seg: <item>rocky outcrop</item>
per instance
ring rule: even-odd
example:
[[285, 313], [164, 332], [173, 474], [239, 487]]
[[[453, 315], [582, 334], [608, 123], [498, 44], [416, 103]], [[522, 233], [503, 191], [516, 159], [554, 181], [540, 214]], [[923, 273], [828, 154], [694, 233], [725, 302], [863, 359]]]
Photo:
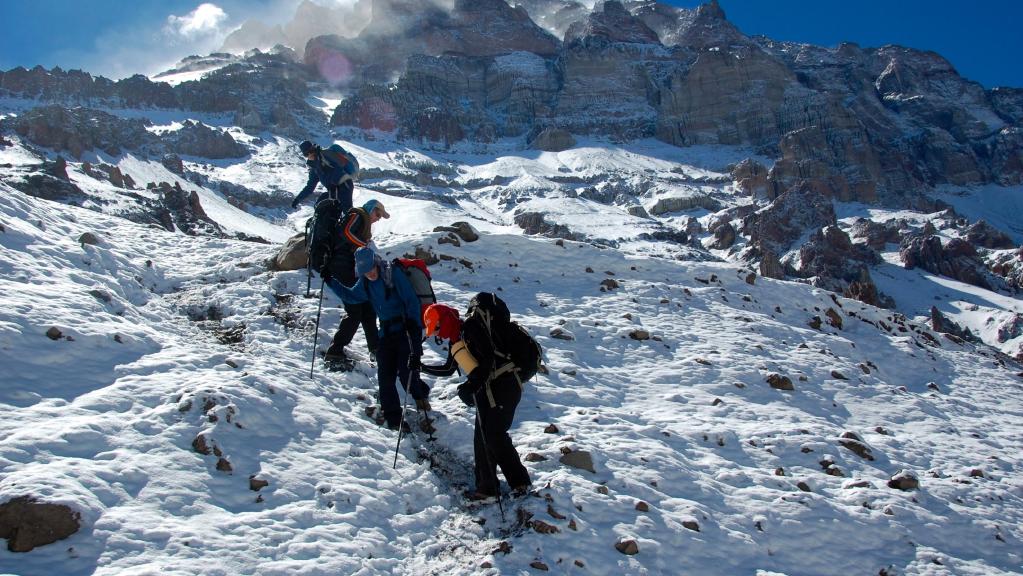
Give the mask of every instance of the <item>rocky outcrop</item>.
[[[839, 293], [862, 294], [871, 292], [869, 286], [873, 285], [868, 267], [881, 262], [880, 256], [868, 247], [852, 243], [848, 235], [836, 226], [830, 225], [812, 234], [809, 239], [800, 249], [799, 258], [794, 269], [795, 275], [810, 279], [812, 285]], [[850, 285], [855, 282], [859, 285], [850, 292]]]
[[248, 155], [248, 150], [234, 139], [229, 133], [211, 128], [199, 122], [185, 121], [182, 128], [168, 135], [169, 145], [175, 153], [213, 159], [240, 158]]
[[969, 226], [964, 232], [965, 238], [970, 244], [979, 247], [993, 249], [1007, 249], [1016, 248], [1015, 244], [1007, 234], [990, 225], [985, 220], [981, 220]]
[[555, 128], [546, 128], [530, 141], [529, 146], [534, 149], [551, 152], [560, 152], [572, 148], [577, 143], [569, 132]]
[[578, 42], [585, 42], [589, 39], [597, 38], [611, 42], [621, 42], [647, 44], [660, 44], [660, 40], [656, 32], [649, 27], [643, 20], [634, 16], [624, 8], [621, 2], [614, 0], [609, 0], [604, 2], [601, 9], [591, 13], [588, 17], [569, 26], [564, 38], [565, 43]]
[[1006, 285], [1017, 290], [1023, 289], [1023, 247], [1013, 252], [1003, 253], [995, 256], [989, 264], [989, 269], [995, 274], [1003, 279]]
[[161, 137], [146, 130], [150, 123], [146, 120], [131, 118], [127, 120], [99, 110], [84, 108], [65, 108], [58, 106], [46, 106], [32, 109], [21, 115], [3, 122], [25, 139], [37, 145], [61, 152], [66, 152], [78, 159], [88, 152], [99, 151], [117, 157], [127, 151], [148, 155], [162, 155], [164, 150], [169, 149], [182, 154], [215, 159], [245, 157], [249, 152], [229, 134], [192, 121], [186, 121], [181, 129], [164, 133]]
[[769, 169], [762, 164], [752, 159], [745, 159], [733, 167], [731, 171], [732, 180], [736, 183], [737, 187], [745, 193], [751, 195], [758, 195], [766, 193], [768, 186], [768, 181]]
[[900, 250], [900, 258], [905, 268], [910, 269], [918, 267], [933, 273], [945, 276], [976, 286], [992, 290], [1002, 287], [1002, 281], [987, 270], [977, 253], [976, 248], [964, 239], [951, 239], [944, 246], [938, 236], [919, 236], [907, 237]]
[[968, 328], [963, 328], [940, 312], [936, 306], [931, 306], [930, 313], [931, 329], [937, 332], [951, 335], [966, 341], [979, 342], [978, 338], [974, 336]]
[[196, 192], [183, 190], [180, 183], [176, 182], [172, 185], [162, 182], [157, 185], [150, 184], [154, 191], [158, 192], [166, 212], [162, 212], [157, 216], [165, 228], [170, 231], [180, 230], [189, 235], [201, 235], [224, 236], [223, 230], [217, 223], [208, 217], [203, 208]]
[[22, 137], [40, 146], [67, 153], [78, 159], [87, 151], [98, 150], [117, 157], [124, 150], [140, 150], [156, 146], [158, 139], [146, 130], [149, 122], [139, 119], [122, 119], [102, 111], [82, 108], [69, 109], [58, 106], [46, 106], [32, 109], [19, 116], [4, 121], [3, 126], [9, 126]]
[[901, 241], [904, 226], [898, 222], [891, 220], [881, 223], [876, 222], [865, 218], [858, 218], [853, 224], [850, 235], [855, 238], [862, 238], [868, 247], [877, 251], [881, 251], [885, 249], [886, 245], [890, 243], [897, 244]]
[[[268, 53], [253, 51], [240, 60], [225, 54], [233, 63], [208, 73], [201, 81], [186, 82], [173, 86], [138, 75], [115, 82], [80, 71], [66, 72], [59, 68], [48, 70], [38, 66], [30, 70], [15, 68], [0, 75], [0, 93], [68, 106], [80, 105], [89, 108], [137, 108], [180, 109], [204, 112], [236, 112], [244, 106], [250, 107], [260, 119], [262, 129], [275, 129], [282, 134], [298, 136], [298, 119], [320, 121], [321, 114], [306, 102], [307, 82], [313, 79], [309, 69], [294, 61], [294, 57], [284, 50]], [[282, 110], [287, 118], [279, 117]]]
[[762, 253], [769, 252], [784, 254], [796, 240], [800, 238], [806, 230], [817, 230], [837, 223], [836, 215], [830, 200], [823, 197], [809, 186], [805, 185], [788, 190], [780, 195], [768, 206], [745, 218], [742, 229], [750, 238], [751, 245]]
[[514, 220], [515, 224], [524, 230], [526, 234], [543, 236], [577, 241], [581, 241], [585, 239], [583, 235], [572, 232], [568, 227], [560, 224], [553, 224], [546, 222], [542, 213], [536, 212], [522, 212], [514, 216]]

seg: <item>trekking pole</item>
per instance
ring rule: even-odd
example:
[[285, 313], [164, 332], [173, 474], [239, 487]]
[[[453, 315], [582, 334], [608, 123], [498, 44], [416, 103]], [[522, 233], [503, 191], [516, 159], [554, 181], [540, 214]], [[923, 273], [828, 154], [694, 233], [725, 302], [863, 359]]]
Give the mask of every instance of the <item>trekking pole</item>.
[[[432, 442], [437, 439], [433, 436], [434, 429], [429, 416], [429, 411], [424, 408], [423, 411], [423, 417], [426, 421], [428, 436], [427, 441]], [[425, 383], [421, 382], [421, 373], [418, 369], [414, 373], [410, 369], [409, 382], [409, 388], [411, 387], [412, 377], [418, 378], [423, 385], [425, 388]], [[412, 338], [406, 329], [406, 336], [410, 351], [410, 356], [411, 356], [413, 348]], [[419, 412], [419, 408], [417, 404], [417, 417]]]
[[315, 217], [315, 216], [308, 221], [307, 220], [305, 230], [307, 257], [307, 288], [305, 294], [305, 299], [310, 297], [312, 270], [311, 245], [312, 241], [311, 235], [312, 223]]
[[488, 469], [493, 476], [495, 488], [497, 489], [497, 497], [502, 523], [506, 522], [506, 519], [500, 492], [499, 483], [496, 472], [496, 468], [491, 461], [489, 448], [486, 441], [486, 436], [480, 411], [479, 406], [477, 401], [477, 407], [476, 418], [481, 440], [484, 450], [485, 457]]
[[402, 425], [405, 421], [405, 416], [409, 394], [409, 384], [411, 381], [411, 371], [404, 387], [405, 391], [405, 397], [402, 409], [401, 419], [398, 425], [398, 429], [399, 433], [395, 451], [394, 460], [392, 465], [392, 469], [396, 469], [396, 463], [401, 440], [403, 436], [403, 429]]
[[318, 308], [315, 325], [314, 338], [312, 349], [312, 355], [310, 373], [310, 377], [312, 380], [315, 364], [316, 350], [318, 338], [318, 330], [322, 308], [324, 287], [325, 282], [321, 278], [321, 283]]

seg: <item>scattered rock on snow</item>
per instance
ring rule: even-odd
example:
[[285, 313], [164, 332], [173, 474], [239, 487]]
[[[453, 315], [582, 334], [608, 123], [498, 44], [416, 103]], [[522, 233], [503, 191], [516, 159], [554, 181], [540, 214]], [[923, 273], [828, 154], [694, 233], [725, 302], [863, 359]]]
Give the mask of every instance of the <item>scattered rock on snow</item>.
[[853, 432], [847, 431], [841, 435], [842, 440], [838, 441], [841, 445], [862, 458], [871, 461], [875, 459], [870, 449], [859, 435]]
[[62, 337], [62, 333], [57, 327], [51, 327], [47, 330], [46, 335], [47, 337], [54, 341], [58, 340]]
[[638, 544], [634, 539], [619, 540], [615, 545], [616, 549], [623, 554], [628, 555], [633, 555], [638, 554], [639, 550]]
[[891, 488], [907, 491], [914, 490], [919, 488], [919, 481], [915, 474], [905, 470], [901, 470], [889, 480], [887, 485]]
[[219, 457], [216, 466], [217, 471], [227, 472], [229, 473], [233, 471], [233, 467], [227, 459], [223, 457]]
[[836, 370], [832, 370], [831, 373], [832, 378], [833, 378], [841, 380], [848, 380], [848, 379], [845, 375], [840, 372]]
[[8, 549], [12, 552], [27, 552], [37, 547], [52, 543], [70, 536], [80, 529], [80, 514], [66, 505], [41, 502], [30, 496], [21, 496], [0, 504], [0, 538], [8, 539]]
[[553, 338], [562, 340], [571, 341], [575, 339], [574, 335], [566, 330], [560, 327], [554, 327], [549, 331], [549, 336]]
[[560, 533], [560, 529], [553, 525], [547, 523], [541, 520], [531, 520], [531, 526], [536, 533], [545, 534], [553, 534]]
[[206, 439], [206, 435], [201, 434], [196, 436], [192, 443], [192, 447], [197, 453], [205, 455], [210, 455], [213, 451]]
[[780, 390], [790, 391], [794, 391], [794, 387], [790, 378], [776, 373], [768, 374], [766, 381], [772, 388]]
[[530, 563], [530, 566], [535, 569], [542, 571], [548, 571], [549, 569], [547, 565], [541, 561], [537, 560]]
[[439, 226], [434, 228], [434, 232], [448, 232], [454, 234], [463, 241], [470, 243], [478, 240], [479, 238], [478, 232], [467, 222], [462, 221], [458, 221], [449, 226]]
[[812, 490], [808, 483], [805, 482], [805, 481], [801, 481], [797, 483], [797, 488], [802, 491], [805, 492], [812, 492]]
[[255, 476], [250, 476], [249, 480], [249, 484], [250, 490], [259, 492], [263, 488], [268, 486], [269, 482], [265, 480], [256, 478]]
[[99, 245], [100, 242], [98, 237], [94, 234], [90, 232], [85, 232], [78, 237], [78, 242], [83, 245], [92, 245], [94, 246]]
[[641, 341], [650, 340], [650, 334], [647, 330], [638, 329], [630, 332], [629, 337], [634, 340]]
[[604, 278], [600, 283], [601, 288], [600, 289], [601, 292], [614, 290], [620, 287], [619, 283], [615, 280], [611, 278]]
[[565, 465], [571, 467], [586, 470], [592, 473], [595, 473], [594, 465], [591, 454], [587, 451], [573, 451], [565, 454], [560, 458], [560, 462]]
[[528, 462], [539, 462], [546, 461], [548, 458], [540, 454], [534, 452], [530, 452], [523, 458]]
[[682, 522], [683, 527], [696, 532], [700, 532], [700, 528], [698, 523], [694, 520], [686, 520]]
[[648, 503], [644, 501], [638, 501], [635, 506], [635, 510], [642, 512], [648, 512], [650, 508]]
[[832, 308], [829, 307], [825, 313], [825, 315], [828, 319], [828, 323], [832, 326], [838, 329], [842, 329], [843, 325], [843, 320], [840, 314]]
[[550, 424], [544, 428], [544, 433], [549, 434], [557, 434], [559, 431], [558, 427], [554, 424]]

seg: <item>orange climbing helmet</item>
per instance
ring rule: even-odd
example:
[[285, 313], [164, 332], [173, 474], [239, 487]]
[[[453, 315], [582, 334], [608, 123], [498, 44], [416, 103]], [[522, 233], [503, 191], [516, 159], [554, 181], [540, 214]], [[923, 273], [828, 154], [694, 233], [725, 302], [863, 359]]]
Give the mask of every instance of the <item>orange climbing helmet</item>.
[[424, 311], [423, 316], [426, 332], [426, 336], [434, 336], [454, 342], [460, 340], [461, 326], [461, 321], [457, 310], [449, 306], [442, 304], [431, 304]]

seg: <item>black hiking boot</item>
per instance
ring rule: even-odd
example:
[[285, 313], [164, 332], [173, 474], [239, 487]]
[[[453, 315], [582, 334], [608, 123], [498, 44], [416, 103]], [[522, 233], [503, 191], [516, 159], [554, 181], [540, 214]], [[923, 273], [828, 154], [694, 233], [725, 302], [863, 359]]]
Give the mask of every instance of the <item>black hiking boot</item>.
[[529, 495], [536, 495], [539, 493], [532, 489], [532, 484], [524, 484], [526, 485], [517, 486], [512, 488], [510, 493], [513, 498], [518, 498], [523, 497]]
[[496, 494], [491, 494], [474, 490], [468, 490], [463, 493], [463, 495], [468, 502], [474, 504], [488, 504], [497, 502], [498, 498]]
[[408, 434], [412, 431], [410, 426], [405, 420], [401, 420], [400, 423], [396, 423], [392, 424], [387, 422], [387, 427], [389, 430], [396, 431], [400, 429], [402, 434]]
[[332, 343], [324, 355], [324, 361], [329, 371], [351, 371], [355, 366], [355, 361], [346, 354], [343, 346], [338, 346]]

